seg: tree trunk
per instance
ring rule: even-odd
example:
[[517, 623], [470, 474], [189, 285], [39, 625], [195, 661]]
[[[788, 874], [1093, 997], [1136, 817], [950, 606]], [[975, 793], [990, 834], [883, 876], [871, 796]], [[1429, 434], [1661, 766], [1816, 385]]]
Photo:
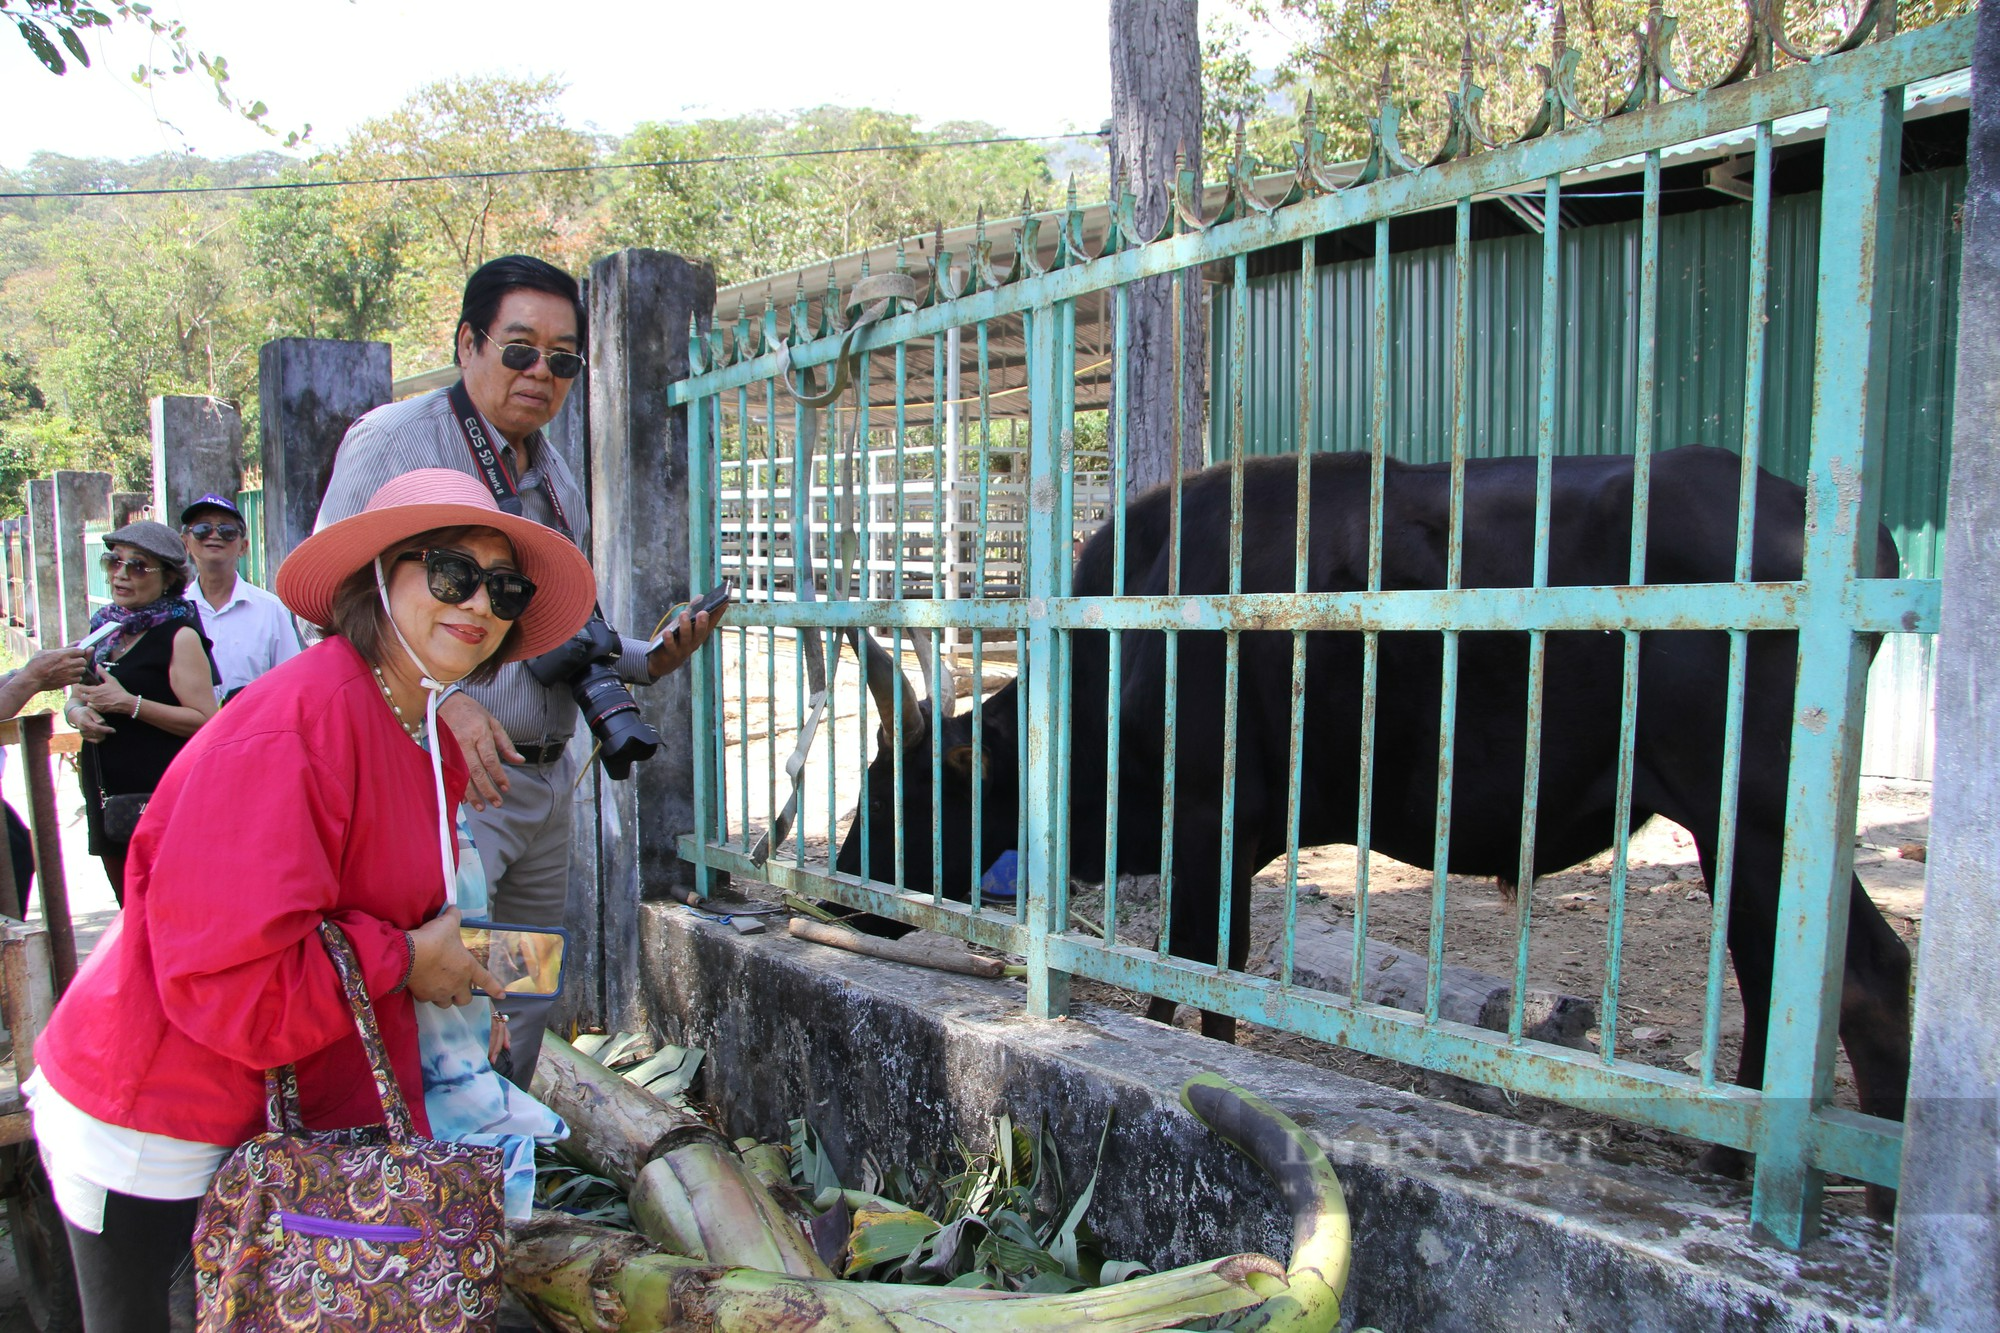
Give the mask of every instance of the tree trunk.
[[[1201, 55], [1197, 0], [1111, 0], [1110, 41], [1113, 105], [1111, 167], [1115, 188], [1135, 195], [1141, 236], [1154, 236], [1167, 218], [1177, 152], [1185, 150], [1187, 167], [1201, 177]], [[1126, 369], [1128, 452], [1127, 500], [1171, 478], [1174, 466], [1176, 337], [1171, 274], [1133, 282], [1128, 289], [1129, 330]], [[1206, 338], [1201, 272], [1195, 267], [1180, 273], [1182, 326], [1177, 354], [1182, 376], [1178, 435], [1183, 469], [1200, 467], [1205, 456]]]

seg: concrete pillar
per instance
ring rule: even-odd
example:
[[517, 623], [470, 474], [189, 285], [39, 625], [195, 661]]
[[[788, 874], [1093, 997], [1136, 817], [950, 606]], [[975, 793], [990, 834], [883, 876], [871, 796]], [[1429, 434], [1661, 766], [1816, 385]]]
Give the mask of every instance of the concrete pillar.
[[[632, 248], [592, 265], [589, 310], [591, 490], [594, 499], [592, 560], [604, 613], [624, 632], [643, 635], [672, 603], [689, 597], [687, 428], [684, 409], [668, 409], [660, 389], [687, 373], [687, 335], [691, 315], [706, 326], [712, 314], [716, 287], [712, 270], [667, 253]], [[662, 896], [670, 886], [692, 884], [690, 868], [678, 858], [677, 839], [693, 829], [693, 744], [690, 673], [684, 670], [634, 693], [644, 716], [663, 736], [663, 748], [624, 782], [600, 782], [601, 928], [606, 1022], [627, 1025], [641, 1021], [636, 912], [640, 898]]]
[[392, 398], [391, 350], [386, 343], [285, 337], [260, 348], [259, 368], [266, 569], [273, 575], [290, 549], [309, 535], [341, 441], [353, 421]]
[[2000, 411], [2000, 95], [2000, 6], [1979, 11], [1974, 59], [1952, 456], [1947, 503], [1941, 626], [1937, 649], [1933, 802], [1891, 1304], [1892, 1323], [1907, 1329], [1991, 1329], [2000, 1310], [2000, 970], [1993, 961], [2000, 952], [2000, 597], [1991, 576], [2000, 566], [2000, 452], [1994, 423]]
[[[600, 879], [598, 788], [605, 781], [601, 768], [593, 763], [574, 791], [569, 891], [564, 925], [571, 941], [570, 976], [551, 1022], [552, 1028], [572, 1023], [591, 1028], [604, 1023], [601, 913], [603, 900]], [[544, 438], [577, 479], [592, 513], [589, 413], [589, 369], [573, 385], [561, 411], [544, 429]], [[581, 283], [587, 309], [590, 283]]]
[[88, 600], [89, 561], [96, 560], [103, 549], [100, 541], [94, 543], [84, 532], [87, 524], [108, 522], [113, 481], [111, 473], [58, 470], [54, 475], [56, 570], [60, 591], [60, 630], [52, 637], [45, 637], [45, 643], [73, 642], [87, 632], [91, 610]]
[[11, 519], [0, 520], [0, 623], [13, 624], [17, 611], [17, 596], [14, 590], [14, 584], [19, 575], [19, 566], [15, 543], [19, 520]]
[[[115, 529], [137, 520], [157, 517], [158, 511], [153, 510], [154, 495], [144, 492], [113, 492], [111, 499], [111, 526]], [[171, 526], [175, 525], [178, 515], [177, 509], [171, 516], [157, 519]]]
[[26, 482], [28, 558], [25, 564], [32, 581], [29, 633], [38, 643], [49, 646], [60, 640], [61, 626], [60, 596], [56, 565], [54, 481], [48, 478], [35, 478]]
[[216, 493], [232, 499], [241, 488], [243, 428], [237, 407], [207, 396], [164, 396], [151, 399], [153, 480], [152, 509], [157, 520], [174, 526], [181, 510], [204, 493]]

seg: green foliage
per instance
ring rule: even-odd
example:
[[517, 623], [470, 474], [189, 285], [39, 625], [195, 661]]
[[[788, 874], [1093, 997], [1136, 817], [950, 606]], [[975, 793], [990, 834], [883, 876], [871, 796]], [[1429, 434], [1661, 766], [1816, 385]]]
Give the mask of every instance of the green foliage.
[[1258, 69], [1247, 48], [1245, 27], [1232, 19], [1211, 19], [1205, 24], [1202, 47], [1202, 159], [1208, 176], [1219, 179], [1236, 152], [1236, 128], [1242, 125], [1252, 159], [1270, 168], [1284, 162], [1284, 144], [1296, 132], [1296, 117], [1291, 110], [1288, 96], [1274, 90], [1274, 74]]
[[62, 413], [32, 412], [9, 417], [0, 413], [0, 516], [19, 516], [24, 510], [24, 483], [31, 478], [45, 477], [59, 469], [111, 471], [130, 479], [129, 456], [102, 437]]
[[[267, 316], [290, 335], [363, 340], [385, 337], [394, 325], [398, 279], [404, 275], [411, 224], [397, 213], [357, 209], [336, 190], [290, 190], [261, 196], [244, 209], [238, 220], [252, 283], [267, 304]], [[309, 172], [291, 178], [312, 179]]]
[[[926, 234], [939, 224], [956, 225], [982, 209], [990, 216], [1018, 213], [1024, 197], [1046, 206], [1052, 183], [1041, 144], [1001, 144], [945, 150], [930, 146], [943, 141], [997, 137], [999, 130], [979, 122], [949, 122], [925, 131], [909, 116], [863, 108], [822, 107], [787, 115], [642, 125], [619, 145], [619, 160], [669, 161], [804, 152], [813, 156], [647, 168], [618, 174], [603, 242], [607, 248], [630, 245], [662, 248], [710, 261], [725, 284], [796, 267], [900, 237]], [[897, 146], [893, 152], [850, 153], [839, 150], [883, 144]]]
[[[335, 232], [354, 256], [383, 252], [385, 224], [394, 228], [398, 272], [385, 331], [397, 348], [399, 364], [429, 366], [447, 360], [465, 277], [488, 259], [511, 252], [533, 253], [576, 272], [597, 253], [590, 173], [577, 171], [565, 174], [422, 181], [348, 188], [337, 191]], [[394, 113], [360, 124], [342, 147], [315, 160], [312, 168], [332, 178], [354, 180], [587, 166], [596, 160], [597, 145], [590, 137], [564, 125], [557, 103], [563, 86], [552, 79], [494, 78], [444, 80], [417, 91]]]
[[[1384, 94], [1404, 111], [1401, 140], [1408, 155], [1422, 160], [1438, 149], [1446, 129], [1445, 96], [1457, 90], [1468, 59], [1472, 81], [1485, 90], [1481, 117], [1490, 136], [1505, 143], [1529, 125], [1543, 92], [1537, 66], [1550, 60], [1557, 0], [1238, 0], [1236, 11], [1252, 24], [1271, 26], [1291, 39], [1292, 48], [1275, 72], [1276, 84], [1302, 103], [1308, 90], [1317, 98], [1320, 125], [1340, 156], [1360, 157], [1367, 149], [1367, 123]], [[1651, 0], [1575, 0], [1567, 5], [1566, 45], [1579, 54], [1576, 88], [1585, 108], [1606, 110], [1623, 99], [1638, 67], [1633, 31], [1644, 24]], [[1743, 0], [1684, 0], [1665, 9], [1678, 20], [1673, 56], [1683, 77], [1695, 86], [1713, 82], [1735, 61], [1748, 27]], [[1858, 4], [1800, 0], [1783, 10], [1791, 39], [1810, 50], [1828, 50], [1847, 31], [1859, 10]], [[1902, 9], [1903, 27], [1919, 26], [1970, 8], [1969, 0], [1921, 0]], [[1240, 89], [1242, 70], [1225, 49], [1206, 62], [1206, 91]]]
[[[0, 464], [1, 504], [18, 504], [18, 478], [72, 465], [108, 469], [135, 490], [150, 484], [149, 399], [160, 394], [211, 394], [255, 414], [256, 349], [269, 338], [297, 336], [387, 340], [405, 373], [447, 363], [464, 277], [499, 253], [532, 252], [581, 274], [595, 257], [625, 245], [655, 246], [714, 261], [727, 282], [963, 221], [977, 209], [1011, 215], [1028, 194], [1039, 207], [1052, 201], [1047, 145], [1009, 143], [945, 150], [938, 141], [994, 137], [992, 127], [961, 122], [921, 129], [911, 117], [848, 107], [643, 127], [616, 145], [567, 126], [556, 81], [497, 77], [434, 83], [302, 165], [273, 152], [220, 161], [167, 153], [127, 162], [37, 153], [21, 171], [0, 172], [0, 190], [48, 196], [194, 185], [266, 185], [345, 181], [385, 183], [162, 197], [34, 198], [0, 201]], [[617, 160], [749, 159], [613, 173], [574, 170]], [[0, 0], [0, 16], [51, 22], [57, 10], [33, 0]], [[756, 155], [881, 145], [895, 152], [779, 158]], [[406, 178], [503, 172], [451, 181]], [[508, 175], [524, 168], [557, 168], [551, 175]]]
[[[199, 72], [210, 79], [219, 104], [274, 136], [278, 131], [267, 123], [268, 108], [261, 100], [240, 101], [226, 88], [231, 77], [226, 58], [193, 47], [186, 24], [174, 19], [160, 17], [150, 4], [121, 0], [0, 0], [0, 19], [11, 19], [29, 50], [48, 72], [61, 77], [69, 71], [65, 53], [86, 69], [92, 63], [82, 34], [120, 22], [147, 31], [168, 54], [164, 64], [155, 64], [151, 58], [137, 66], [131, 77], [138, 86], [151, 88], [155, 79]], [[310, 137], [310, 124], [285, 135], [286, 147], [295, 146]]]
[[228, 222], [175, 200], [136, 216], [99, 222], [75, 220], [49, 243], [56, 276], [37, 312], [54, 345], [40, 360], [37, 373], [76, 419], [112, 441], [132, 441], [142, 452], [150, 427], [149, 398], [162, 393], [203, 394], [233, 400], [243, 397], [254, 371], [254, 353], [236, 296], [241, 269]]
[[990, 1120], [991, 1146], [980, 1150], [959, 1143], [959, 1161], [950, 1173], [881, 1169], [864, 1160], [860, 1188], [844, 1189], [815, 1133], [803, 1119], [791, 1122], [791, 1163], [794, 1182], [820, 1214], [844, 1213], [848, 1229], [843, 1275], [854, 1279], [1031, 1292], [1067, 1292], [1114, 1284], [1148, 1271], [1138, 1263], [1106, 1260], [1083, 1220], [1093, 1197], [1110, 1123], [1102, 1131], [1091, 1176], [1066, 1208], [1061, 1163], [1046, 1129], [1031, 1137], [1004, 1113]]
[[623, 1191], [609, 1178], [586, 1171], [563, 1159], [551, 1147], [537, 1146], [534, 1207], [563, 1212], [580, 1220], [629, 1231], [634, 1229], [628, 1202]]

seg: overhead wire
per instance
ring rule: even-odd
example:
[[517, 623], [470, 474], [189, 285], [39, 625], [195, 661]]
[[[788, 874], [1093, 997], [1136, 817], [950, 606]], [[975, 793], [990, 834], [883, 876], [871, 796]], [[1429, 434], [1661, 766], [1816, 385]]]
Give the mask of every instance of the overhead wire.
[[1102, 130], [1041, 135], [997, 136], [973, 139], [876, 144], [669, 159], [417, 174], [403, 176], [323, 180], [272, 181], [222, 185], [199, 185], [56, 191], [0, 191], [0, 200], [119, 198], [225, 193], [328, 189], [577, 174], [596, 172], [716, 165], [747, 162], [1039, 142], [1067, 139], [1102, 139]]

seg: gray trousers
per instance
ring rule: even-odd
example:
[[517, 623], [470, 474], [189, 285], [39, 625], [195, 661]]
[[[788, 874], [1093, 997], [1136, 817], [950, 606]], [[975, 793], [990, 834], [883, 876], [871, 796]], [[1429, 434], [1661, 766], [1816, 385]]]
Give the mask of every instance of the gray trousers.
[[[564, 925], [569, 885], [570, 843], [578, 760], [567, 751], [552, 764], [508, 766], [510, 786], [500, 807], [489, 806], [483, 811], [467, 809], [467, 827], [481, 856], [491, 894], [490, 919], [500, 923], [556, 928]], [[554, 999], [512, 997], [495, 1006], [508, 1017], [511, 1058], [509, 1078], [524, 1089], [529, 1087]]]

